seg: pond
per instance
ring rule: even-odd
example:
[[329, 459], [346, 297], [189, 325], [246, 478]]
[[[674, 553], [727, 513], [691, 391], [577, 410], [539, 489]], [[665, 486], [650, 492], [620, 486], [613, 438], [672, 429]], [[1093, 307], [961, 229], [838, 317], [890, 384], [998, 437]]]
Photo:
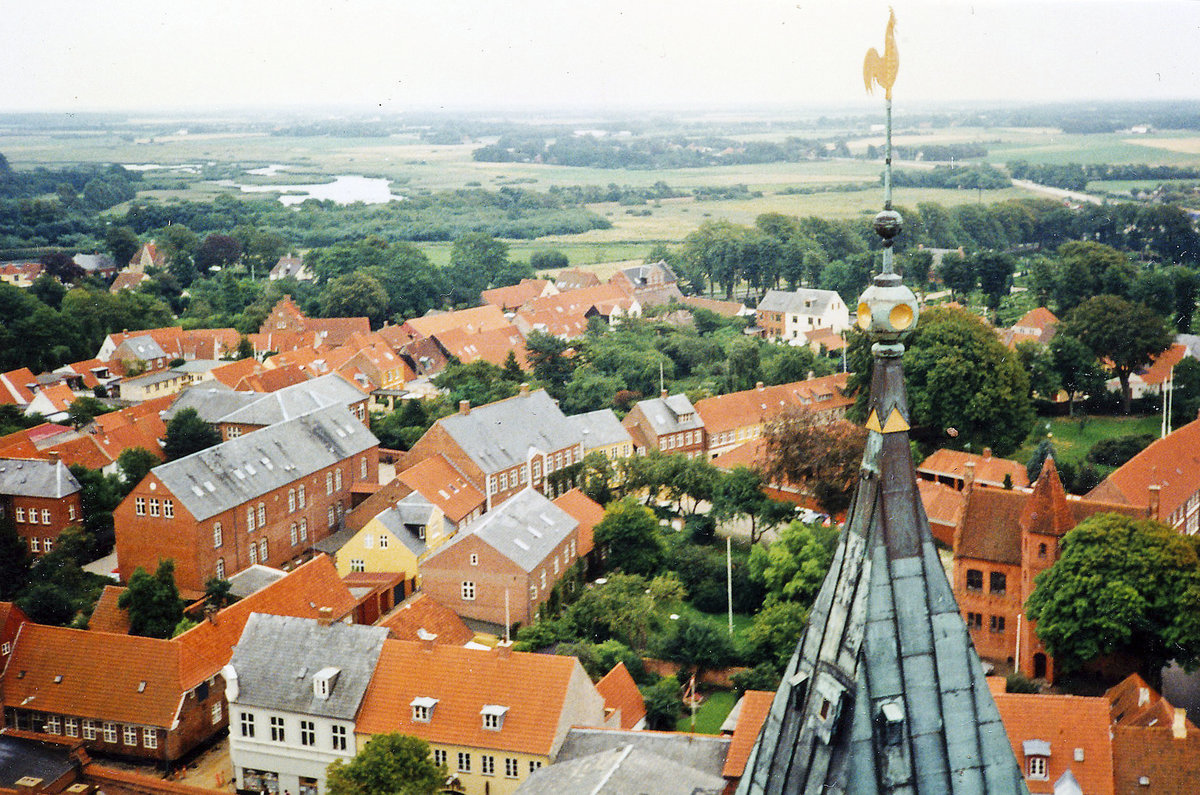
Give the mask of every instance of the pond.
[[237, 187], [243, 192], [253, 193], [276, 192], [281, 194], [279, 200], [286, 206], [296, 205], [308, 199], [331, 200], [340, 204], [359, 202], [374, 204], [405, 200], [405, 197], [391, 192], [388, 178], [371, 178], [358, 175], [339, 175], [332, 182], [316, 184], [278, 185], [243, 185], [224, 180], [217, 184]]

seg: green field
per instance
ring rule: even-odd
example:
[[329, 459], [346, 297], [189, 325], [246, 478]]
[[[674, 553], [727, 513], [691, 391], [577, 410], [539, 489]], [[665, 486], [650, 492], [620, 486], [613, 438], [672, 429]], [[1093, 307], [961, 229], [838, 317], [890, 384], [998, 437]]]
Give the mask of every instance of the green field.
[[1048, 433], [1061, 461], [1074, 464], [1082, 462], [1088, 451], [1099, 441], [1126, 435], [1147, 434], [1158, 436], [1160, 430], [1161, 418], [1156, 416], [1115, 417], [1102, 416], [1039, 419], [1037, 431], [1011, 458], [1021, 462], [1028, 461], [1037, 445]]
[[693, 731], [691, 714], [685, 711], [685, 715], [678, 720], [675, 727], [675, 731], [714, 735], [719, 734], [721, 726], [737, 702], [733, 692], [727, 691], [714, 691], [706, 696], [704, 702], [696, 708], [694, 729]]

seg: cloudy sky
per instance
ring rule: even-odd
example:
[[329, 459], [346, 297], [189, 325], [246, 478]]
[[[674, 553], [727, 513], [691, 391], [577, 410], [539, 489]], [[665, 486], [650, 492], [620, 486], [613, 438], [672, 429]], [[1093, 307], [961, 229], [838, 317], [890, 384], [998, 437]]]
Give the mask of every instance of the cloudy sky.
[[[772, 105], [788, 108], [864, 102], [861, 65], [867, 47], [882, 48], [888, 3], [871, 0], [302, 0], [109, 0], [101, 3], [72, 0], [13, 1], [4, 11], [5, 44], [0, 50], [0, 110], [204, 109], [336, 104], [360, 111], [420, 108], [619, 108]], [[1052, 2], [894, 0], [901, 61], [896, 103], [1200, 98], [1196, 45], [1200, 40], [1200, 3], [1147, 0], [1059, 0]]]

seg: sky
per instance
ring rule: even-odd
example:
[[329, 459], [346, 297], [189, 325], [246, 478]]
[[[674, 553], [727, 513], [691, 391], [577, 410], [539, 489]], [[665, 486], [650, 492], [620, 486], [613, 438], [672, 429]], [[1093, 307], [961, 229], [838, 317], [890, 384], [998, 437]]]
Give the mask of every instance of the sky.
[[[373, 0], [109, 0], [10, 2], [4, 12], [5, 44], [0, 50], [0, 111], [205, 110], [335, 105], [355, 112], [400, 112], [413, 109], [608, 109], [856, 106], [868, 101], [862, 81], [862, 58], [870, 46], [882, 51], [888, 3], [869, 0]], [[1114, 0], [980, 0], [894, 0], [900, 64], [895, 103], [982, 103], [1200, 99], [1200, 60], [1194, 56], [1200, 37], [1200, 1]]]

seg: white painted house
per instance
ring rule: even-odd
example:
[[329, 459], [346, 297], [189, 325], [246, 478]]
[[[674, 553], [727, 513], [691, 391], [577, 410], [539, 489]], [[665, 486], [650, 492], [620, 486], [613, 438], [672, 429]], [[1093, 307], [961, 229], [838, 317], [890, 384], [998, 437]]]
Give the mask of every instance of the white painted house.
[[829, 328], [839, 334], [850, 326], [849, 308], [836, 291], [803, 288], [795, 291], [769, 290], [759, 303], [756, 312], [756, 322], [763, 330], [766, 338], [798, 345], [805, 344], [805, 335], [818, 328]]
[[251, 614], [229, 664], [223, 669], [230, 720], [230, 756], [238, 789], [291, 795], [324, 795], [326, 770], [334, 760], [351, 760], [356, 752], [354, 721], [378, 661], [388, 629], [258, 613]]

